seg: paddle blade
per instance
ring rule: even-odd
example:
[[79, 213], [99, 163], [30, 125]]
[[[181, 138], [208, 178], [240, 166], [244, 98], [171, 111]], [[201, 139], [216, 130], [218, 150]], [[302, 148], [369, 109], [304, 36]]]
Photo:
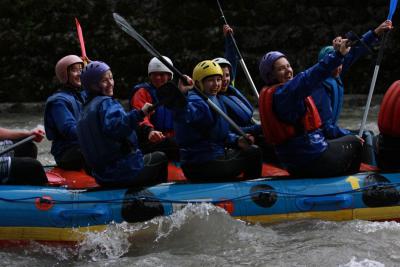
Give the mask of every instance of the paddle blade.
[[181, 108], [185, 106], [186, 104], [186, 99], [184, 95], [183, 95], [175, 84], [170, 81], [165, 84], [159, 88], [157, 90], [157, 96], [159, 100], [160, 105], [164, 105], [168, 108]]
[[390, 6], [389, 13], [387, 19], [388, 20], [392, 20], [392, 18], [397, 6], [397, 0], [391, 0], [390, 2]]
[[84, 40], [83, 36], [82, 29], [79, 22], [77, 18], [75, 18], [77, 33], [81, 48], [81, 55], [83, 59], [85, 59], [87, 58], [86, 53]]

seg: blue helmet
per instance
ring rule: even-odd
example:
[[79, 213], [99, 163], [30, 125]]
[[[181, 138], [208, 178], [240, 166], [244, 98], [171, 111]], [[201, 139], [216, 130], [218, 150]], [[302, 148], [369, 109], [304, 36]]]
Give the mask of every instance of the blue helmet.
[[84, 89], [89, 90], [91, 90], [91, 85], [93, 85], [97, 86], [97, 85], [100, 81], [104, 73], [111, 69], [110, 68], [106, 63], [105, 63], [101, 61], [92, 61], [83, 68], [80, 79]]
[[279, 58], [286, 57], [284, 54], [278, 51], [272, 51], [265, 54], [260, 61], [259, 66], [259, 72], [261, 77], [267, 85], [269, 85], [273, 84], [272, 75], [273, 65]]

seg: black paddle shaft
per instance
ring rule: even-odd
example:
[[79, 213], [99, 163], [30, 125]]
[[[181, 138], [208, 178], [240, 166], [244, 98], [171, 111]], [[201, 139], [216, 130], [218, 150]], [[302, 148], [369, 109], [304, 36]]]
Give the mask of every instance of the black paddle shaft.
[[[232, 34], [232, 33], [229, 32], [229, 35], [231, 39], [236, 51], [238, 55], [239, 59], [242, 59], [243, 58], [238, 47], [236, 42]], [[220, 3], [219, 0], [217, 0], [217, 2], [221, 15], [221, 19], [222, 19], [224, 24], [228, 25], [227, 21], [224, 15], [224, 12], [223, 11]]]
[[32, 140], [36, 137], [35, 135], [31, 135], [14, 144], [1, 151], [0, 152], [0, 156], [1, 156], [17, 147], [28, 142]]
[[[149, 53], [158, 59], [167, 67], [177, 76], [183, 81], [187, 83], [186, 77], [175, 67], [171, 64], [145, 39], [122, 17], [118, 13], [113, 13], [114, 19], [118, 26], [129, 35], [139, 42]], [[246, 135], [242, 129], [228, 116], [214, 103], [201, 91], [194, 87], [193, 86], [193, 90], [204, 100], [205, 100], [210, 107], [227, 121], [234, 130], [240, 135], [246, 138]]]

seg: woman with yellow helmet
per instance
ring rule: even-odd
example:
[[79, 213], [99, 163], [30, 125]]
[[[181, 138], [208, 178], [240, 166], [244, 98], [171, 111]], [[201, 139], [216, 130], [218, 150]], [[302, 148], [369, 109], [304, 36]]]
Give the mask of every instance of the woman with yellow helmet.
[[[188, 90], [191, 88], [181, 86], [180, 90], [187, 94], [187, 103], [184, 108], [174, 108], [174, 123], [177, 141], [180, 147], [181, 166], [186, 177], [193, 181], [218, 181], [231, 179], [237, 177], [243, 172], [245, 178], [260, 178], [262, 162], [260, 149], [256, 146], [250, 145], [244, 137], [240, 137], [229, 130], [229, 125], [227, 121], [211, 109], [205, 100], [198, 95], [195, 90]], [[197, 64], [193, 71], [194, 86], [205, 94], [216, 105], [226, 113], [226, 109], [218, 94], [221, 89], [222, 83], [222, 69], [218, 64], [210, 60], [206, 60]], [[254, 140], [250, 138], [251, 142]]]

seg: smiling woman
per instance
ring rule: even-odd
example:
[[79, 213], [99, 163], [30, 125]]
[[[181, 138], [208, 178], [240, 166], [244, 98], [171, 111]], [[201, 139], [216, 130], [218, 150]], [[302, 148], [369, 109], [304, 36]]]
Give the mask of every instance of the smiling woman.
[[142, 152], [138, 147], [136, 132], [137, 127], [144, 117], [150, 113], [151, 104], [147, 103], [139, 110], [134, 109], [126, 113], [120, 103], [112, 98], [114, 86], [114, 81], [110, 67], [106, 63], [99, 61], [92, 61], [83, 69], [81, 78], [84, 87], [88, 92], [88, 98], [77, 127], [78, 140], [83, 154], [86, 161], [92, 169], [92, 174], [95, 178], [97, 183], [105, 187], [123, 187], [153, 185], [166, 181], [167, 175], [167, 166], [168, 162], [164, 153], [160, 152], [149, 153], [143, 156]]
[[356, 136], [347, 136], [333, 140], [326, 140], [321, 128], [322, 124], [318, 110], [312, 97], [310, 96], [335, 69], [342, 64], [344, 56], [350, 51], [345, 39], [340, 39], [341, 42], [334, 53], [327, 55], [315, 65], [295, 76], [289, 62], [283, 53], [275, 51], [269, 52], [262, 57], [259, 68], [260, 74], [266, 84], [261, 92], [260, 101], [260, 112], [261, 122], [267, 142], [275, 147], [278, 158], [291, 175], [303, 175], [313, 177], [323, 177], [356, 172], [359, 168], [361, 160], [361, 142]]
[[84, 98], [81, 94], [81, 83], [80, 76], [83, 65], [82, 59], [75, 55], [67, 55], [59, 60], [55, 67], [55, 73], [61, 85], [57, 91], [47, 99], [44, 117], [44, 121], [47, 138], [52, 141], [51, 153], [59, 166], [66, 169], [73, 170], [78, 170], [85, 166], [85, 163], [79, 148], [76, 133], [76, 127], [80, 114]]

